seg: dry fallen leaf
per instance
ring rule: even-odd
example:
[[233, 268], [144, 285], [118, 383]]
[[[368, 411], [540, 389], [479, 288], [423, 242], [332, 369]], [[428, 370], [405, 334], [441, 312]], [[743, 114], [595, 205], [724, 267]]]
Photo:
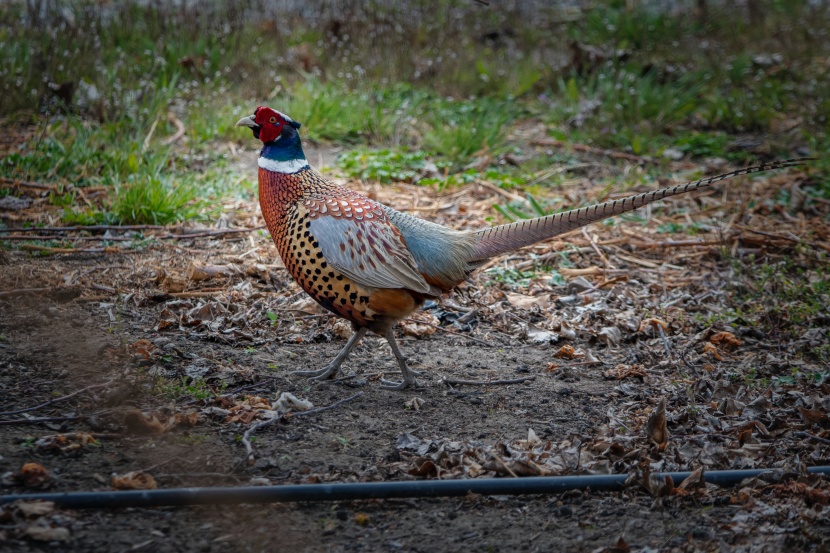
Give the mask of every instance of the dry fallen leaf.
[[532, 296], [511, 292], [506, 292], [505, 296], [507, 300], [512, 306], [523, 309], [530, 309], [537, 307], [540, 309], [546, 309], [550, 304], [549, 300], [545, 297], [539, 296]]
[[198, 423], [199, 413], [195, 411], [187, 414], [181, 413], [175, 413], [173, 421], [173, 426], [180, 427], [180, 426], [189, 427], [194, 427]]
[[55, 510], [55, 502], [36, 500], [34, 501], [20, 501], [15, 504], [16, 509], [25, 516], [30, 518], [37, 517], [49, 514]]
[[343, 319], [337, 319], [332, 326], [332, 331], [335, 336], [339, 339], [343, 340], [347, 340], [353, 335], [353, 330], [351, 324], [347, 321]]
[[705, 488], [705, 475], [703, 467], [698, 467], [685, 479], [680, 484], [674, 491], [685, 491], [702, 488]]
[[35, 442], [35, 447], [41, 451], [49, 451], [53, 452], [66, 453], [78, 450], [89, 444], [97, 444], [97, 440], [90, 434], [82, 432], [46, 436], [39, 439]]
[[66, 541], [70, 539], [70, 533], [69, 529], [61, 527], [42, 526], [38, 525], [32, 525], [25, 529], [24, 534], [28, 537], [34, 540], [47, 542], [60, 541]]
[[577, 353], [574, 347], [570, 345], [563, 345], [553, 356], [557, 358], [574, 359], [585, 355]]
[[405, 402], [405, 408], [410, 410], [419, 411], [421, 407], [425, 402], [422, 398], [415, 397]]
[[118, 490], [133, 490], [156, 489], [157, 485], [152, 475], [141, 471], [132, 471], [123, 475], [113, 475], [111, 479], [111, 486]]
[[646, 378], [646, 372], [644, 368], [639, 365], [630, 365], [620, 364], [613, 368], [603, 372], [605, 378], [621, 380], [630, 377]]
[[129, 345], [129, 349], [132, 355], [139, 355], [145, 359], [149, 359], [151, 352], [154, 348], [153, 344], [147, 339], [141, 339]]
[[438, 473], [438, 469], [433, 461], [427, 460], [422, 463], [417, 467], [410, 469], [407, 473], [413, 476], [424, 477], [436, 477]]
[[420, 311], [413, 314], [399, 324], [406, 335], [412, 336], [420, 338], [434, 334], [437, 330], [437, 326], [441, 323], [435, 316], [428, 312]]
[[283, 392], [278, 399], [273, 405], [273, 409], [281, 413], [287, 413], [291, 411], [306, 411], [314, 408], [314, 404], [307, 400], [302, 400], [296, 397], [292, 394], [288, 392]]
[[602, 547], [594, 549], [591, 553], [630, 553], [631, 550], [629, 546], [622, 536], [620, 536], [617, 543], [613, 546], [607, 547]]
[[654, 318], [651, 318], [642, 320], [639, 326], [638, 332], [642, 333], [646, 331], [650, 328], [659, 326], [664, 330], [668, 330], [668, 324], [660, 319]]
[[369, 515], [365, 513], [361, 512], [355, 514], [355, 521], [357, 525], [364, 526], [368, 524], [369, 524], [370, 520], [371, 520]]
[[719, 353], [717, 347], [713, 343], [709, 342], [705, 342], [703, 345], [703, 354], [710, 354], [714, 359], [719, 361], [723, 360], [722, 356]]
[[50, 472], [43, 466], [37, 463], [26, 463], [21, 468], [21, 470], [16, 479], [22, 483], [25, 487], [39, 487], [46, 483], [51, 477]]
[[805, 483], [801, 482], [790, 481], [782, 484], [777, 484], [773, 486], [774, 494], [778, 497], [785, 497], [791, 495], [796, 495], [804, 497], [808, 505], [826, 505], [830, 504], [830, 491], [817, 489]]
[[622, 332], [615, 326], [611, 326], [607, 327], [603, 327], [597, 335], [597, 339], [610, 347], [615, 347], [619, 346], [622, 340]]
[[733, 333], [725, 331], [721, 331], [716, 333], [709, 338], [709, 341], [724, 348], [731, 347], [736, 347], [742, 345], [741, 340], [736, 337]]
[[807, 423], [822, 426], [830, 426], [830, 417], [825, 413], [817, 409], [812, 409], [798, 408], [798, 411], [803, 420]]
[[165, 431], [164, 425], [153, 415], [148, 415], [136, 409], [132, 410], [125, 414], [124, 424], [129, 432], [143, 435], [160, 434]]
[[656, 444], [662, 452], [667, 445], [669, 438], [669, 433], [667, 428], [666, 411], [666, 402], [664, 397], [649, 417], [647, 423], [647, 433], [649, 440]]

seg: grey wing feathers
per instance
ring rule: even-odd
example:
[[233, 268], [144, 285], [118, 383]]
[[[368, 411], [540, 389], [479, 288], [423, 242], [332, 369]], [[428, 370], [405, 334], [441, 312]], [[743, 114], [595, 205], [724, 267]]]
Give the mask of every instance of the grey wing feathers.
[[361, 285], [374, 288], [403, 288], [430, 295], [439, 295], [440, 291], [426, 282], [419, 272], [415, 261], [393, 226], [378, 222], [369, 225], [356, 220], [323, 216], [311, 220], [309, 229], [319, 244], [326, 261], [334, 268]]

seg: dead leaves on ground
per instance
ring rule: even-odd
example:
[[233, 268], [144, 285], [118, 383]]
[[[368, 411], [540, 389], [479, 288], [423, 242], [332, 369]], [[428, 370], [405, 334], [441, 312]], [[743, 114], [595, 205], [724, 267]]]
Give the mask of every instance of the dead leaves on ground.
[[19, 501], [0, 507], [0, 544], [10, 538], [22, 539], [26, 538], [41, 542], [65, 542], [71, 538], [70, 526], [75, 522], [73, 518], [57, 510], [53, 502], [41, 501]]
[[122, 475], [113, 474], [111, 478], [111, 486], [117, 490], [143, 490], [156, 489], [157, 485], [153, 476], [146, 472], [140, 471], [132, 471]]
[[637, 364], [632, 365], [620, 364], [613, 368], [603, 372], [604, 378], [621, 380], [627, 378], [646, 378], [647, 374], [645, 370], [642, 366]]
[[82, 432], [76, 432], [74, 433], [51, 435], [40, 438], [35, 442], [35, 446], [38, 450], [59, 453], [72, 453], [91, 445], [98, 445], [96, 438], [90, 434]]
[[12, 475], [12, 480], [29, 488], [40, 488], [47, 484], [51, 478], [51, 473], [44, 467], [37, 463], [31, 462], [24, 464], [19, 472]]
[[[599, 425], [590, 437], [572, 435], [558, 443], [542, 439], [531, 429], [525, 439], [488, 443], [473, 441], [466, 442], [401, 434], [396, 445], [405, 461], [398, 464], [399, 470], [417, 478], [457, 478], [542, 476], [572, 474], [630, 474], [630, 484], [639, 485], [655, 497], [664, 497], [709, 494], [713, 488], [704, 481], [705, 471], [712, 470], [763, 468], [780, 465], [780, 455], [785, 451], [797, 451], [806, 464], [826, 464], [830, 434], [830, 395], [823, 393], [810, 394], [790, 386], [774, 386], [754, 398], [748, 396], [748, 390], [728, 380], [713, 382], [703, 379], [696, 384], [699, 393], [710, 398], [709, 403], [688, 408], [685, 394], [665, 397], [651, 408], [644, 408], [641, 402], [631, 402], [621, 410], [617, 403], [607, 409], [607, 423]], [[771, 489], [780, 494], [800, 494], [808, 506], [815, 504], [824, 505], [830, 498], [829, 484], [824, 482], [818, 487], [782, 483]], [[678, 485], [654, 474], [693, 470], [692, 474]], [[822, 479], [790, 471], [793, 476], [816, 483]], [[772, 494], [766, 481], [758, 480], [759, 489]]]
[[663, 398], [647, 420], [646, 431], [648, 438], [651, 442], [658, 446], [659, 450], [663, 451], [669, 443], [669, 432], [667, 427], [666, 410], [666, 403], [665, 398]]
[[[126, 413], [124, 417], [124, 423], [128, 432], [138, 435], [156, 435], [165, 433], [176, 428], [187, 427], [194, 427], [198, 422], [199, 416], [198, 412], [181, 413], [175, 413], [168, 416], [158, 415], [151, 413], [145, 413], [136, 409]], [[162, 417], [163, 421], [159, 419], [158, 417]]]
[[261, 396], [252, 396], [236, 398], [220, 397], [216, 405], [203, 408], [202, 413], [209, 416], [222, 419], [225, 424], [241, 423], [248, 425], [256, 419], [267, 420], [276, 417], [288, 416], [291, 412], [306, 411], [315, 407], [309, 400], [300, 399], [288, 392], [283, 392], [275, 402]]
[[428, 311], [419, 311], [414, 313], [400, 323], [400, 327], [406, 335], [420, 338], [434, 334], [440, 324], [439, 319]]

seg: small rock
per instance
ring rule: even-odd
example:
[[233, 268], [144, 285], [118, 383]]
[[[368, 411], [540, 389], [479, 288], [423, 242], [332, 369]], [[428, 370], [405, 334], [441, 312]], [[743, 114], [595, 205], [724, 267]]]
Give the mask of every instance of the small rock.
[[267, 478], [261, 477], [254, 477], [249, 480], [249, 484], [253, 486], [269, 486], [273, 483]]
[[571, 507], [567, 505], [563, 505], [565, 506], [560, 507], [555, 513], [556, 516], [563, 517], [570, 517], [573, 515], [573, 511]]
[[686, 155], [683, 151], [676, 149], [668, 148], [663, 151], [662, 156], [667, 159], [674, 161], [678, 161], [682, 159]]
[[28, 198], [19, 198], [12, 196], [7, 196], [0, 199], [0, 210], [20, 210], [28, 208], [31, 204], [32, 200]]
[[566, 289], [569, 294], [576, 294], [583, 291], [595, 288], [595, 286], [593, 283], [583, 276], [580, 276], [572, 280], [567, 283]]
[[353, 378], [355, 379], [346, 380], [342, 383], [346, 386], [350, 388], [357, 388], [366, 386], [368, 384], [368, 380], [364, 378]]
[[782, 55], [778, 53], [772, 54], [759, 54], [752, 57], [752, 61], [755, 65], [764, 67], [782, 63], [784, 59]]
[[618, 347], [622, 339], [622, 333], [617, 327], [609, 326], [601, 329], [597, 336], [598, 339], [610, 347]]

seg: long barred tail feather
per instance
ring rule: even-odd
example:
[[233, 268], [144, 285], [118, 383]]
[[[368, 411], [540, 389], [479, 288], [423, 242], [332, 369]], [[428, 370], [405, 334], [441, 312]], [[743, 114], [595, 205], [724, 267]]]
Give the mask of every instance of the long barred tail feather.
[[659, 200], [709, 187], [714, 183], [737, 176], [783, 168], [800, 166], [816, 158], [797, 158], [788, 160], [770, 162], [691, 182], [655, 191], [632, 196], [534, 219], [530, 219], [490, 228], [474, 233], [476, 240], [472, 257], [467, 261], [474, 263], [559, 235], [594, 222], [625, 213]]

